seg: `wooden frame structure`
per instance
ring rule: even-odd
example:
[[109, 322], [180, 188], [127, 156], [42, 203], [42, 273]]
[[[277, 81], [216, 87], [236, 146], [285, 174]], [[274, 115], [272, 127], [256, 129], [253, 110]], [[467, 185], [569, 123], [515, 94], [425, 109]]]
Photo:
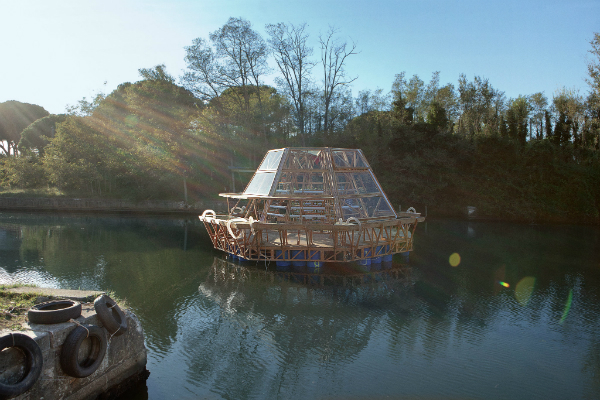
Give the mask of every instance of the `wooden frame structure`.
[[323, 262], [345, 262], [356, 261], [363, 263], [390, 261], [393, 254], [412, 250], [412, 237], [418, 222], [425, 221], [416, 211], [396, 214], [360, 149], [319, 148], [287, 148], [271, 150], [265, 156], [243, 193], [223, 193], [219, 195], [227, 198], [229, 215], [217, 215], [211, 210], [207, 210], [199, 218], [203, 221], [215, 248], [245, 260], [265, 260], [298, 265], [318, 266]]

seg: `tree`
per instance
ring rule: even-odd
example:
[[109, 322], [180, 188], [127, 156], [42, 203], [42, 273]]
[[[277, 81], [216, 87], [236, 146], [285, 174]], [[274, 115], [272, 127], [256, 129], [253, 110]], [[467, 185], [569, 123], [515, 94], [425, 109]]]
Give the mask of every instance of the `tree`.
[[342, 42], [335, 38], [337, 31], [334, 27], [330, 27], [327, 33], [319, 36], [319, 42], [321, 46], [321, 60], [323, 68], [323, 103], [324, 101], [323, 131], [326, 135], [330, 133], [330, 110], [332, 103], [340, 88], [349, 84], [358, 79], [346, 77], [345, 64], [348, 57], [355, 54], [356, 44], [349, 46], [346, 42]]
[[600, 33], [594, 33], [594, 38], [590, 42], [592, 49], [588, 51], [594, 58], [587, 64], [589, 78], [586, 79], [586, 81], [590, 87], [590, 94], [595, 97], [595, 101], [600, 101]]
[[30, 152], [25, 152], [18, 157], [5, 157], [0, 162], [3, 178], [3, 184], [11, 187], [24, 188], [37, 188], [47, 186], [48, 183], [44, 169], [40, 158]]
[[103, 183], [103, 175], [105, 175], [106, 165], [110, 165], [110, 160], [116, 149], [100, 132], [92, 126], [93, 121], [88, 117], [68, 116], [64, 123], [59, 125], [54, 139], [46, 148], [46, 155], [43, 160], [45, 170], [51, 183], [55, 184], [59, 189], [77, 192], [92, 192]]
[[138, 70], [139, 74], [146, 80], [155, 81], [163, 81], [171, 84], [175, 84], [175, 80], [174, 77], [166, 72], [166, 67], [163, 63], [159, 65], [157, 65], [153, 68], [148, 69], [144, 68]]
[[65, 121], [67, 116], [64, 114], [54, 115], [52, 114], [39, 119], [31, 124], [22, 131], [20, 140], [18, 144], [18, 149], [22, 152], [27, 150], [36, 152], [41, 158], [44, 154], [44, 149], [52, 138], [54, 138], [56, 131], [56, 125]]
[[219, 61], [216, 57], [214, 50], [205, 39], [199, 38], [195, 38], [191, 46], [185, 47], [186, 53], [185, 59], [188, 71], [185, 72], [182, 78], [185, 87], [191, 91], [199, 98], [204, 101], [208, 101], [218, 96], [227, 86], [224, 80], [219, 76]]
[[291, 24], [289, 26], [283, 23], [271, 24], [266, 26], [267, 31], [270, 36], [269, 43], [273, 52], [274, 57], [283, 78], [277, 77], [275, 80], [279, 87], [285, 88], [285, 91], [291, 99], [294, 107], [294, 115], [303, 146], [305, 145], [305, 141], [306, 131], [305, 127], [306, 121], [306, 107], [309, 84], [310, 84], [310, 73], [315, 64], [310, 58], [313, 53], [313, 49], [307, 45], [308, 34], [305, 33], [306, 25], [305, 23], [295, 26]]
[[544, 113], [545, 129], [546, 138], [551, 140], [552, 142], [553, 140], [553, 134], [552, 125], [551, 114], [547, 109]]
[[450, 121], [448, 117], [445, 108], [441, 104], [434, 100], [430, 105], [426, 118], [427, 123], [438, 129], [442, 131], [448, 128]]
[[[264, 85], [257, 90], [253, 88], [249, 91], [249, 111], [240, 110], [238, 102], [242, 88], [234, 87], [226, 90], [217, 98], [208, 103], [208, 108], [205, 113], [210, 115], [211, 123], [224, 139], [230, 139], [234, 141], [255, 141], [252, 132], [264, 126], [267, 134], [267, 139], [284, 139], [288, 134], [280, 129], [289, 118], [289, 104], [286, 99], [279, 94], [275, 88]], [[262, 99], [262, 105], [259, 107], [259, 99]], [[244, 146], [249, 146], [248, 142]]]
[[589, 92], [586, 103], [586, 114], [587, 120], [584, 129], [583, 141], [586, 146], [600, 150], [600, 33], [595, 33], [593, 38], [590, 42], [592, 48], [589, 51], [593, 58], [588, 64], [588, 72], [589, 78], [585, 80], [589, 86]]
[[509, 100], [508, 107], [506, 111], [506, 119], [508, 127], [508, 136], [522, 145], [526, 144], [528, 132], [528, 120], [531, 107], [527, 98], [523, 96], [519, 96], [518, 98]]
[[416, 74], [411, 79], [413, 82], [413, 90], [409, 91], [409, 85], [405, 78], [405, 72], [396, 75], [392, 87], [391, 93], [393, 98], [393, 107], [398, 119], [404, 123], [412, 123], [417, 103], [417, 98], [418, 93], [415, 93], [415, 87], [422, 86], [417, 83], [421, 81]]
[[141, 199], [168, 198], [180, 193], [184, 173], [195, 186], [202, 173], [197, 156], [200, 152], [200, 141], [190, 129], [191, 122], [199, 111], [198, 99], [189, 91], [172, 83], [162, 65], [151, 69], [141, 69], [140, 74], [149, 78], [135, 83], [122, 84], [102, 101], [94, 110], [92, 115], [83, 117], [68, 116], [65, 122], [58, 126], [56, 136], [45, 149], [44, 164], [50, 180], [62, 189], [89, 195], [101, 195], [111, 193], [121, 196]]
[[442, 87], [439, 86], [439, 72], [435, 71], [432, 75], [430, 82], [426, 85], [416, 74], [408, 81], [406, 81], [404, 72], [396, 75], [392, 87], [392, 95], [397, 105], [404, 104], [405, 113], [411, 113], [409, 120], [417, 122], [423, 122], [427, 120], [428, 116], [433, 110], [437, 113], [443, 108], [448, 122], [453, 121], [457, 114], [457, 100], [453, 84], [448, 84]]
[[558, 117], [555, 127], [555, 140], [559, 143], [563, 145], [573, 140], [576, 147], [580, 147], [581, 143], [581, 135], [580, 128], [584, 122], [584, 110], [583, 99], [577, 90], [562, 88], [556, 92], [553, 98], [553, 108]]
[[344, 128], [352, 119], [355, 116], [354, 101], [351, 90], [348, 87], [339, 88], [337, 95], [333, 97], [329, 105], [328, 123], [329, 129], [328, 131], [324, 131], [324, 138], [329, 139], [334, 137], [334, 133], [339, 135], [343, 133]]
[[[547, 110], [548, 100], [542, 91], [529, 96], [529, 102], [531, 107], [531, 111], [532, 115], [531, 120], [532, 125], [535, 127], [536, 139], [542, 139], [544, 136], [544, 132], [545, 114]], [[533, 132], [530, 133], [533, 135]]]
[[380, 87], [375, 90], [363, 90], [359, 92], [357, 97], [355, 100], [355, 110], [358, 116], [367, 113], [371, 111], [389, 111], [391, 107], [390, 94], [384, 95], [383, 91]]
[[559, 112], [554, 126], [554, 130], [550, 141], [556, 145], [561, 145], [565, 146], [571, 139], [570, 128], [569, 130], [570, 122], [567, 116], [564, 112]]
[[469, 82], [464, 74], [461, 74], [459, 78], [459, 111], [460, 115], [457, 127], [458, 132], [464, 135], [472, 136], [486, 131], [490, 132], [497, 132], [499, 127], [500, 115], [504, 108], [504, 93], [494, 89], [487, 79], [476, 76], [473, 82]]
[[12, 100], [0, 103], [0, 148], [7, 156], [11, 155], [11, 150], [13, 155], [17, 155], [17, 146], [21, 137], [21, 132], [33, 122], [41, 118], [48, 116], [49, 112], [42, 107], [34, 104], [24, 103]]
[[[225, 25], [209, 35], [210, 45], [203, 39], [195, 39], [192, 46], [186, 47], [186, 62], [189, 71], [184, 74], [183, 79], [184, 85], [203, 100], [208, 101], [215, 99], [228, 88], [240, 88], [234, 92], [238, 96], [237, 103], [243, 112], [250, 113], [250, 98], [252, 93], [258, 94], [258, 104], [261, 111], [259, 119], [264, 119], [260, 87], [264, 76], [268, 73], [267, 59], [268, 53], [267, 45], [259, 34], [251, 28], [250, 22], [241, 18], [230, 18]], [[266, 128], [264, 124], [255, 134], [261, 134], [266, 137]], [[250, 124], [250, 115], [246, 116], [248, 124]]]

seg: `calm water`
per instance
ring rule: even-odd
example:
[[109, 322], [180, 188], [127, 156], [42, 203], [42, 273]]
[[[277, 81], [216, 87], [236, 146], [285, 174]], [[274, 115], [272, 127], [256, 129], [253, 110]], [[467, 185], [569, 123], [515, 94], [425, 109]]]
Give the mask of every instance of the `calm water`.
[[[0, 284], [16, 280], [52, 287], [111, 290], [127, 300], [144, 325], [150, 379], [126, 398], [295, 399], [317, 398], [474, 399], [600, 399], [600, 229], [576, 226], [538, 226], [440, 220], [419, 224], [408, 266], [400, 256], [389, 269], [365, 271], [349, 266], [324, 269], [320, 275], [282, 273], [269, 266], [231, 264], [213, 249], [203, 227], [194, 220], [0, 214]], [[452, 268], [449, 259], [456, 252], [461, 262]]]

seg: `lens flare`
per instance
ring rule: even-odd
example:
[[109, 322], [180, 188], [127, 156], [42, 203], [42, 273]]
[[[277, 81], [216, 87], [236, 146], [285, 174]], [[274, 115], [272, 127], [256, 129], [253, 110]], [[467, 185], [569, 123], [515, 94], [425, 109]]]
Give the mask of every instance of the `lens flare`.
[[516, 286], [515, 291], [515, 297], [518, 302], [523, 306], [527, 305], [531, 297], [534, 287], [536, 279], [535, 277], [523, 277]]
[[571, 289], [569, 292], [569, 293], [562, 316], [559, 323], [562, 324], [566, 318], [569, 312], [571, 306], [573, 294]]
[[499, 281], [498, 283], [503, 286], [507, 288], [511, 286], [507, 283], [502, 281]]
[[455, 267], [459, 265], [461, 261], [460, 255], [457, 253], [453, 253], [449, 258], [449, 262], [452, 267]]

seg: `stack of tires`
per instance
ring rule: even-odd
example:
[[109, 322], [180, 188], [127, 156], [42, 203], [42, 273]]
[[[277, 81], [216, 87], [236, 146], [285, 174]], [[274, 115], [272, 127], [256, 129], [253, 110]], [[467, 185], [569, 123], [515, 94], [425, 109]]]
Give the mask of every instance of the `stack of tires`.
[[[94, 308], [103, 328], [93, 325], [86, 325], [73, 321], [77, 326], [69, 334], [63, 343], [60, 358], [60, 362], [63, 372], [68, 375], [77, 378], [87, 377], [96, 371], [104, 358], [108, 344], [107, 331], [110, 337], [123, 335], [127, 330], [127, 321], [125, 315], [116, 302], [106, 295], [102, 295], [94, 300]], [[36, 382], [41, 375], [43, 364], [42, 352], [38, 344], [29, 336], [19, 333], [11, 333], [0, 338], [0, 352], [6, 348], [15, 347], [22, 351], [25, 356], [25, 371], [22, 379], [13, 384], [5, 383], [0, 383], [0, 398], [10, 398], [21, 394], [29, 390]], [[82, 308], [79, 302], [72, 300], [54, 300], [34, 305], [28, 312], [29, 323], [42, 324], [54, 324], [67, 322], [78, 318], [81, 314]], [[77, 359], [85, 339], [89, 339], [89, 350], [84, 360]]]

